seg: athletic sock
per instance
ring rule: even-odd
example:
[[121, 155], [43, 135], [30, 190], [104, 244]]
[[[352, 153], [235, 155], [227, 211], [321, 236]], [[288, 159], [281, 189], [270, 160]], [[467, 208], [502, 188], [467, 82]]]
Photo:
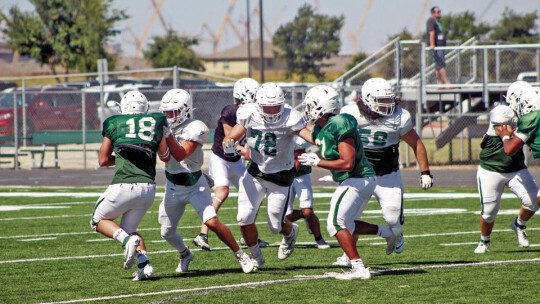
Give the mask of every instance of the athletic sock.
[[252, 247], [248, 247], [249, 250], [253, 258], [255, 258], [261, 255], [262, 255], [261, 248], [260, 250], [259, 244], [256, 244], [256, 245]]
[[129, 233], [128, 235], [124, 230], [120, 228], [121, 229], [117, 229], [113, 234], [113, 239], [117, 240], [118, 241], [124, 245], [125, 245], [125, 241], [126, 243], [129, 237]]
[[180, 251], [180, 255], [183, 257], [181, 258], [185, 258], [189, 256], [190, 252], [189, 248], [187, 246], [186, 249], [181, 252]]
[[526, 226], [527, 221], [525, 221], [519, 218], [519, 215], [516, 219], [516, 224], [517, 224], [519, 228], [523, 229], [522, 227]]
[[490, 241], [490, 235], [486, 236], [481, 235], [481, 241], [485, 243], [491, 242]]
[[365, 267], [361, 258], [353, 260], [349, 260], [351, 261], [351, 266], [352, 264], [353, 268]]
[[378, 230], [377, 235], [382, 237], [384, 238], [388, 238], [392, 236], [393, 234], [392, 230], [389, 227], [378, 225]]
[[316, 242], [322, 239], [323, 239], [322, 235], [318, 237], [314, 237]]
[[[148, 261], [147, 252], [145, 250], [141, 250], [136, 252], [137, 259], [139, 263], [139, 264], [144, 263]], [[138, 267], [141, 268], [143, 267]]]

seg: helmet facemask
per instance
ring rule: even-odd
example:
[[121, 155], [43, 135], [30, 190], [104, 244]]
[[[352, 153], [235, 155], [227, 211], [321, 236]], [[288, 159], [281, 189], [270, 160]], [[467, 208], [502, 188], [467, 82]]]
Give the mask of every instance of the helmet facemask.
[[283, 114], [284, 108], [285, 98], [285, 94], [280, 87], [273, 83], [265, 83], [257, 90], [256, 97], [256, 102], [258, 106], [258, 111], [261, 116], [265, 122], [270, 123], [276, 123], [281, 120]]
[[192, 100], [190, 94], [184, 90], [180, 89], [174, 89], [167, 92], [163, 97], [160, 106], [159, 110], [166, 115], [167, 115], [167, 119], [170, 125], [173, 127], [181, 124], [189, 118], [190, 118], [192, 109]]

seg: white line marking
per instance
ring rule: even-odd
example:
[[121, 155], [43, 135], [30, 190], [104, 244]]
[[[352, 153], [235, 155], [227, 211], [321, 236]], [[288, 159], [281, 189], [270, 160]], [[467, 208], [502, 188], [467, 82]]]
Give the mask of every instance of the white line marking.
[[[178, 289], [155, 292], [131, 294], [80, 299], [69, 300], [65, 301], [43, 302], [39, 304], [52, 303], [72, 303], [111, 300], [126, 298], [150, 296], [169, 294], [201, 291], [210, 290], [224, 290], [234, 288], [251, 288], [275, 284], [300, 281], [331, 278], [335, 276], [335, 273], [328, 272], [322, 275], [299, 275], [289, 279], [273, 280], [257, 282], [252, 282], [236, 284], [201, 287], [186, 289]], [[423, 270], [450, 268], [465, 267], [476, 267], [498, 265], [522, 263], [540, 263], [540, 258], [534, 258], [532, 259], [497, 261], [462, 263], [437, 265], [429, 265], [425, 266], [401, 268], [380, 270], [372, 272], [373, 275], [378, 276], [387, 274]]]
[[439, 245], [444, 246], [453, 246], [470, 245], [475, 245], [479, 243], [477, 242], [464, 242], [462, 243], [443, 243]]
[[19, 240], [17, 241], [22, 241], [26, 242], [30, 241], [34, 241], [49, 240], [54, 240], [58, 238], [54, 237], [50, 237], [48, 238], [41, 238], [25, 239]]

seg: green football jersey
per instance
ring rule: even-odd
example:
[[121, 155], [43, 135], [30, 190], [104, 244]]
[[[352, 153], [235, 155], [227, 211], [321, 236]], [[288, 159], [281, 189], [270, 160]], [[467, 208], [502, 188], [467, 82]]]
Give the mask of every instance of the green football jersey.
[[355, 154], [355, 165], [352, 171], [348, 172], [338, 171], [331, 171], [334, 181], [341, 182], [350, 177], [370, 177], [376, 175], [371, 165], [368, 161], [365, 155], [361, 139], [357, 129], [357, 123], [355, 118], [348, 114], [340, 114], [331, 117], [324, 127], [315, 126], [312, 135], [314, 141], [319, 148], [323, 159], [328, 160], [336, 160], [340, 158], [339, 154], [338, 145], [347, 139], [352, 138], [354, 142]]
[[527, 167], [524, 162], [524, 157], [523, 150], [518, 151], [513, 157], [506, 154], [503, 147], [503, 143], [499, 136], [495, 136], [485, 135], [481, 143], [480, 162], [480, 166], [484, 169], [495, 172], [504, 173], [509, 173], [516, 172]]
[[165, 115], [160, 113], [153, 113], [151, 114], [125, 115], [119, 115], [113, 116], [104, 121], [102, 135], [111, 139], [114, 148], [115, 158], [115, 176], [110, 184], [123, 183], [144, 183], [142, 182], [154, 183], [156, 171], [156, 154], [163, 135], [163, 127], [167, 125], [167, 120]]
[[540, 157], [540, 111], [533, 111], [519, 118], [518, 120], [516, 133], [517, 133], [519, 137], [523, 139], [523, 137], [518, 134], [523, 134], [526, 138], [525, 142], [532, 150], [532, 154], [535, 159]]

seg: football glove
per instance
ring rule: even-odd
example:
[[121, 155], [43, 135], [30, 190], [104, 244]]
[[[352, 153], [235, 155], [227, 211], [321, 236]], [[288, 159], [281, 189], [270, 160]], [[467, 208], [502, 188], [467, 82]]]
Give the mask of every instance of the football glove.
[[165, 137], [166, 138], [170, 136], [171, 135], [171, 131], [169, 126], [168, 125], [164, 125], [166, 126], [163, 126], [163, 130]]
[[320, 161], [320, 158], [314, 153], [304, 153], [299, 156], [298, 155], [298, 160], [302, 165], [313, 166], [317, 166]]
[[422, 171], [421, 174], [420, 183], [423, 190], [427, 190], [433, 186], [433, 177], [430, 173], [430, 171]]
[[223, 143], [223, 148], [225, 156], [229, 157], [233, 157], [238, 155], [241, 154], [241, 150], [237, 149], [237, 147], [239, 143], [237, 140], [236, 142], [232, 139], [228, 139], [227, 141]]

